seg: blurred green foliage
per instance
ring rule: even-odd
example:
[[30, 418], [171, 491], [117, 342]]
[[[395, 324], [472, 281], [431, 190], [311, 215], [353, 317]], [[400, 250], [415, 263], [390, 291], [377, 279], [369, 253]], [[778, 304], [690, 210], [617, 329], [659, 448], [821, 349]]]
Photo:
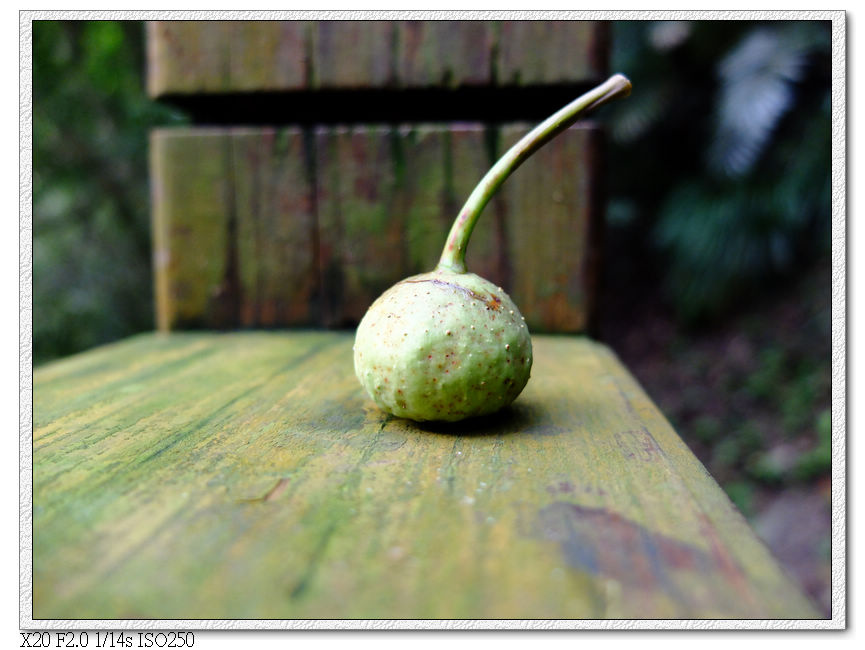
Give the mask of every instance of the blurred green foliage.
[[155, 125], [179, 122], [184, 118], [148, 100], [143, 87], [144, 58], [143, 25], [139, 22], [89, 21], [37, 21], [33, 23], [33, 350], [34, 364], [154, 327], [151, 287], [147, 148], [149, 129]]
[[816, 428], [818, 436], [818, 441], [815, 447], [798, 458], [794, 470], [794, 474], [798, 480], [808, 480], [827, 475], [831, 470], [831, 412], [827, 409], [816, 415]]
[[743, 514], [747, 517], [753, 516], [754, 512], [753, 499], [754, 501], [754, 488], [752, 484], [746, 481], [732, 481], [724, 484], [724, 489], [730, 499]]
[[774, 280], [787, 277], [830, 248], [831, 182], [830, 24], [822, 21], [752, 22], [735, 21], [665, 22], [614, 22], [613, 68], [627, 72], [635, 86], [631, 98], [612, 107], [611, 202], [609, 217], [614, 236], [632, 243], [623, 253], [639, 260], [628, 272], [650, 265], [658, 269], [657, 278], [683, 322], [692, 323], [719, 317], [735, 301], [764, 294]]
[[659, 390], [656, 398], [681, 435], [747, 515], [757, 492], [781, 490], [794, 486], [819, 483], [831, 473], [831, 422], [830, 321], [828, 299], [828, 267], [825, 263], [790, 285], [784, 293], [766, 299], [764, 303], [726, 321], [723, 326], [699, 333], [676, 331], [672, 341], [649, 358], [665, 358], [665, 377], [643, 375], [650, 391]]

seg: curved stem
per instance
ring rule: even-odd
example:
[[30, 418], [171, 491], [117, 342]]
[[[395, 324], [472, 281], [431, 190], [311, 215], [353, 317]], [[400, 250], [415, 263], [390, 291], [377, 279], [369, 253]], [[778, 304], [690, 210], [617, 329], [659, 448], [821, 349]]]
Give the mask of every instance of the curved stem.
[[624, 75], [616, 74], [600, 85], [581, 96], [560, 110], [533, 129], [508, 150], [487, 173], [473, 191], [461, 210], [450, 231], [437, 269], [460, 273], [466, 272], [465, 257], [468, 241], [480, 213], [504, 181], [530, 156], [538, 149], [571, 125], [586, 111], [597, 107], [611, 100], [628, 95], [631, 89], [631, 83]]

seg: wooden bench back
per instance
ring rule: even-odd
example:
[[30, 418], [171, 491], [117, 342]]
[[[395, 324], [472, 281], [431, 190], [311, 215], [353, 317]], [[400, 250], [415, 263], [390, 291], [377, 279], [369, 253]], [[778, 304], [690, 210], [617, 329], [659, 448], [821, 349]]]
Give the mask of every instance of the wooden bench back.
[[[155, 130], [151, 142], [155, 280], [158, 328], [353, 327], [379, 293], [405, 276], [433, 269], [458, 208], [493, 161], [545, 114], [526, 119], [455, 121], [450, 116], [472, 115], [472, 110], [442, 109], [442, 97], [458, 102], [475, 97], [486, 107], [507, 102], [517, 107], [550, 90], [567, 90], [565, 102], [606, 75], [606, 26], [591, 22], [380, 21], [158, 22], [148, 24], [148, 88], [151, 96], [191, 107], [195, 126]], [[556, 139], [513, 175], [482, 215], [466, 256], [469, 269], [505, 288], [519, 305], [532, 331], [583, 332], [592, 329], [597, 270], [601, 136], [598, 126], [585, 121]]]

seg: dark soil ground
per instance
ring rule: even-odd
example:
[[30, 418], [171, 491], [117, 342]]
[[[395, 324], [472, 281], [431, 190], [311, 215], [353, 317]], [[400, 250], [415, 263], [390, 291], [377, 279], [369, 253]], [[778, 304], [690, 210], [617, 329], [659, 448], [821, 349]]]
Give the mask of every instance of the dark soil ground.
[[614, 292], [607, 286], [601, 306], [601, 338], [615, 350], [692, 449], [747, 518], [784, 567], [826, 615], [830, 614], [831, 435], [830, 416], [831, 374], [831, 264], [826, 260], [756, 300], [735, 307], [711, 325], [688, 329], [679, 324], [657, 292], [636, 286]]

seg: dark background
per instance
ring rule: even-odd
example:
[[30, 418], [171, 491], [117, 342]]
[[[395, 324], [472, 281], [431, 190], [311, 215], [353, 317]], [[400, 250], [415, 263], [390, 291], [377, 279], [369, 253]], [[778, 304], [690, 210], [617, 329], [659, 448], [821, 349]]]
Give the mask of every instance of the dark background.
[[[627, 74], [636, 88], [631, 97], [599, 112], [609, 134], [604, 272], [600, 316], [601, 336], [615, 350], [793, 576], [827, 614], [830, 600], [830, 264], [831, 26], [829, 22], [638, 22], [613, 22], [611, 69]], [[186, 123], [183, 112], [149, 101], [144, 91], [144, 28], [140, 22], [34, 22], [33, 37], [33, 352], [35, 365], [154, 327], [148, 193], [147, 136], [151, 127]]]

